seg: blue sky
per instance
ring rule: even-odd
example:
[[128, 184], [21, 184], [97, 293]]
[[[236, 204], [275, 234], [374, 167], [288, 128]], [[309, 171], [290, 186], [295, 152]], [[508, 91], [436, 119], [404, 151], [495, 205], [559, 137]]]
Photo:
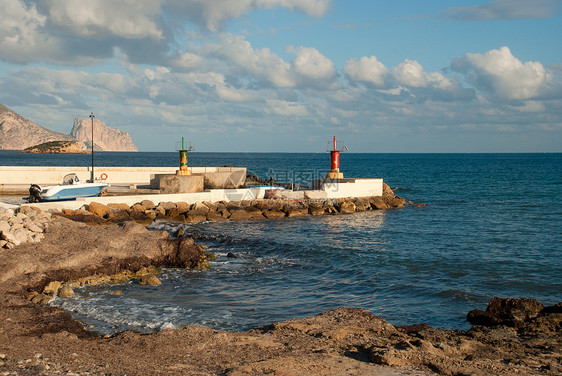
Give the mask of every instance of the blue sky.
[[36, 123], [58, 132], [69, 133], [75, 117], [86, 117], [92, 112], [109, 126], [129, 132], [140, 151], [172, 151], [183, 135], [200, 151], [323, 152], [327, 140], [335, 133], [353, 152], [562, 152], [562, 0], [402, 1], [354, 0], [95, 0], [0, 0], [5, 17], [0, 27], [0, 102]]

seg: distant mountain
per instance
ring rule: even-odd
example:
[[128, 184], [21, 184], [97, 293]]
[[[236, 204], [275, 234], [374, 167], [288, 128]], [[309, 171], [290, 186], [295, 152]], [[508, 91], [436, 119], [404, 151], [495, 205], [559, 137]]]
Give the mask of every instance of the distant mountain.
[[71, 137], [67, 135], [49, 130], [29, 120], [6, 107], [0, 104], [0, 149], [7, 150], [22, 150], [28, 147], [44, 143], [50, 141], [72, 141]]
[[[48, 142], [53, 141], [78, 141], [78, 144], [86, 150], [91, 149], [91, 119], [87, 118], [75, 118], [71, 133], [68, 135], [52, 131], [37, 124], [29, 120], [6, 107], [0, 104], [0, 149], [7, 150], [21, 150]], [[128, 133], [107, 127], [104, 122], [94, 119], [94, 149], [102, 151], [137, 151], [136, 147], [132, 141]]]
[[[120, 130], [107, 127], [105, 123], [95, 118], [93, 122], [94, 130], [94, 146], [106, 151], [137, 151], [137, 149], [128, 133]], [[87, 145], [91, 145], [92, 131], [92, 122], [90, 118], [75, 118], [73, 127], [70, 136], [79, 141], [86, 143]]]

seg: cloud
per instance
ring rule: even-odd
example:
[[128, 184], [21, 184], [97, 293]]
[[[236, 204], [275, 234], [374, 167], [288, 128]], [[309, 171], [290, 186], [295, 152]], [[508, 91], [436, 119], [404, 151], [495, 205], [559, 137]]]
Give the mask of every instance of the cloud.
[[222, 99], [227, 101], [236, 102], [249, 102], [254, 100], [258, 98], [257, 93], [251, 90], [238, 89], [223, 83], [216, 85], [216, 91], [218, 96]]
[[258, 80], [268, 82], [280, 88], [287, 87], [293, 87], [297, 84], [295, 75], [291, 70], [291, 66], [277, 55], [273, 53], [267, 48], [254, 50], [250, 43], [241, 36], [236, 36], [229, 34], [224, 34], [216, 44], [206, 46], [200, 50], [200, 53], [208, 57], [215, 57], [228, 64], [231, 70], [246, 73]]
[[559, 10], [560, 0], [495, 0], [483, 5], [467, 7], [457, 7], [451, 8], [442, 14], [444, 17], [456, 19], [463, 21], [496, 20], [529, 19], [539, 19], [552, 18]]
[[542, 97], [560, 89], [560, 82], [556, 82], [554, 75], [547, 70], [541, 63], [531, 61], [523, 63], [513, 55], [508, 47], [502, 47], [499, 49], [491, 50], [483, 54], [473, 53], [468, 53], [464, 56], [455, 58], [451, 65], [451, 70], [464, 74], [468, 81], [478, 89], [483, 92], [501, 99], [514, 100], [522, 100]]
[[406, 59], [401, 63], [390, 70], [374, 56], [347, 60], [343, 72], [347, 79], [352, 83], [358, 83], [377, 89], [378, 93], [405, 101], [423, 102], [427, 100], [445, 101], [473, 99], [475, 95], [474, 89], [464, 88], [457, 79], [446, 76], [438, 72], [425, 72], [422, 65], [414, 60]]
[[250, 81], [256, 81], [262, 84], [272, 85], [278, 88], [314, 87], [321, 88], [331, 87], [336, 83], [337, 71], [333, 62], [317, 50], [309, 47], [288, 47], [288, 51], [296, 56], [293, 61], [287, 62], [268, 48], [254, 49], [250, 43], [241, 36], [237, 36], [230, 34], [221, 34], [219, 41], [215, 44], [203, 47], [197, 52], [202, 56], [215, 58], [224, 65], [219, 69], [224, 69], [234, 74], [243, 75]]
[[295, 50], [289, 49], [296, 54], [296, 56], [292, 64], [295, 73], [299, 75], [303, 81], [309, 81], [314, 86], [322, 87], [331, 85], [336, 77], [336, 69], [334, 63], [314, 48], [306, 47], [301, 47]]
[[310, 115], [306, 107], [300, 103], [294, 102], [290, 102], [282, 100], [276, 99], [268, 99], [266, 101], [268, 106], [265, 110], [266, 113], [271, 114], [275, 114], [283, 116], [306, 116]]
[[[320, 134], [322, 139], [336, 130], [347, 133], [346, 139], [357, 150], [370, 150], [369, 137], [353, 135], [391, 135], [398, 138], [410, 137], [423, 127], [423, 132], [441, 132], [441, 128], [452, 131], [471, 128], [473, 133], [509, 127], [518, 132], [526, 126], [560, 129], [560, 99], [495, 102], [479, 94], [473, 101], [454, 96], [465, 93], [467, 98], [475, 98], [474, 89], [463, 88], [452, 78], [438, 72], [425, 72], [418, 62], [405, 59], [400, 65], [388, 70], [394, 72], [402, 68], [404, 74], [398, 79], [389, 73], [387, 90], [372, 90], [368, 85], [344, 83], [333, 90], [312, 90], [307, 86], [278, 89], [250, 82], [251, 75], [232, 79], [232, 70], [240, 68], [229, 63], [217, 67], [223, 70], [180, 72], [163, 67], [149, 68], [130, 64], [123, 73], [91, 73], [67, 69], [57, 69], [28, 66], [13, 70], [0, 79], [0, 87], [11, 88], [0, 96], [0, 103], [8, 105], [32, 120], [51, 129], [66, 133], [70, 130], [72, 119], [77, 116], [86, 116], [92, 111], [111, 126], [130, 132], [140, 150], [168, 150], [170, 138], [187, 133], [203, 151], [206, 142], [208, 150], [263, 150], [254, 145], [279, 151], [286, 150], [273, 141], [269, 144], [264, 134], [276, 134], [274, 140], [290, 136], [301, 141], [303, 145], [297, 147], [292, 144], [293, 150], [306, 150], [305, 138]], [[235, 146], [227, 136], [240, 134], [248, 135]], [[20, 108], [22, 103], [31, 104]]]
[[230, 0], [171, 0], [165, 5], [174, 11], [170, 12], [170, 16], [188, 17], [191, 21], [204, 27], [212, 31], [217, 31], [225, 20], [236, 18], [253, 10], [261, 9], [284, 8], [301, 11], [312, 17], [318, 17], [323, 15], [328, 10], [331, 0], [238, 0], [234, 1]]
[[105, 35], [127, 39], [162, 39], [164, 34], [160, 24], [161, 6], [162, 1], [156, 0], [89, 0], [85, 2], [81, 0], [48, 0], [48, 13], [51, 24], [79, 36], [88, 37], [98, 37]]
[[322, 16], [329, 8], [330, 0], [123, 0], [90, 0], [85, 2], [81, 0], [2, 0], [2, 11], [3, 19], [0, 25], [0, 59], [13, 63], [45, 62], [73, 66], [81, 66], [99, 63], [115, 56], [117, 50], [123, 52], [131, 62], [139, 64], [173, 64], [178, 67], [189, 68], [198, 63], [187, 55], [171, 57], [184, 30], [186, 18], [214, 32], [227, 20], [258, 9], [285, 8], [302, 12], [312, 17]]
[[416, 61], [406, 59], [406, 60], [393, 69], [393, 75], [397, 82], [404, 85], [414, 87], [426, 87], [428, 83], [429, 79], [429, 75], [423, 71], [422, 65]]
[[463, 87], [456, 79], [444, 76], [441, 72], [425, 72], [421, 64], [414, 60], [405, 59], [402, 63], [392, 69], [392, 74], [397, 84], [401, 86], [406, 93], [411, 93], [417, 102], [429, 99], [441, 101], [462, 100], [471, 99], [475, 97], [475, 93], [473, 89]]
[[359, 59], [350, 59], [346, 61], [343, 73], [349, 80], [357, 82], [362, 82], [377, 88], [384, 88], [387, 84], [387, 82], [390, 72], [374, 55], [370, 57], [362, 57]]
[[174, 58], [169, 61], [169, 65], [175, 68], [186, 69], [192, 69], [200, 66], [205, 61], [200, 56], [187, 52], [181, 52], [178, 56]]
[[50, 37], [42, 31], [47, 22], [47, 17], [39, 13], [35, 5], [26, 6], [25, 4], [17, 0], [4, 0], [2, 6], [3, 17], [0, 23], [0, 58], [15, 63], [25, 63], [33, 59], [38, 55], [45, 56], [48, 61], [59, 52], [60, 46], [57, 40]]

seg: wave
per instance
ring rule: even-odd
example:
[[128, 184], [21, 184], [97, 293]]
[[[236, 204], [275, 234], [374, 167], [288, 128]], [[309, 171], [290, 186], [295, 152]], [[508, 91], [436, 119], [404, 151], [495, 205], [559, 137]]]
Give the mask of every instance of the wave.
[[478, 303], [487, 302], [490, 298], [476, 293], [455, 289], [446, 289], [448, 290], [443, 290], [433, 295], [441, 298], [450, 299], [454, 301], [461, 301], [473, 303]]

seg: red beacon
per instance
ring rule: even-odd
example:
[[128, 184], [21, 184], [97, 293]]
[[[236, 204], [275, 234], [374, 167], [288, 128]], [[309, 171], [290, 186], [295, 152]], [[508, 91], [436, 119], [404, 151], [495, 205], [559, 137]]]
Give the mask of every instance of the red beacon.
[[327, 173], [326, 178], [329, 179], [344, 179], [343, 173], [339, 172], [339, 153], [344, 152], [349, 150], [345, 145], [343, 141], [336, 141], [336, 136], [333, 136], [333, 143], [330, 141], [327, 142], [327, 151], [330, 151], [331, 157], [331, 170]]

